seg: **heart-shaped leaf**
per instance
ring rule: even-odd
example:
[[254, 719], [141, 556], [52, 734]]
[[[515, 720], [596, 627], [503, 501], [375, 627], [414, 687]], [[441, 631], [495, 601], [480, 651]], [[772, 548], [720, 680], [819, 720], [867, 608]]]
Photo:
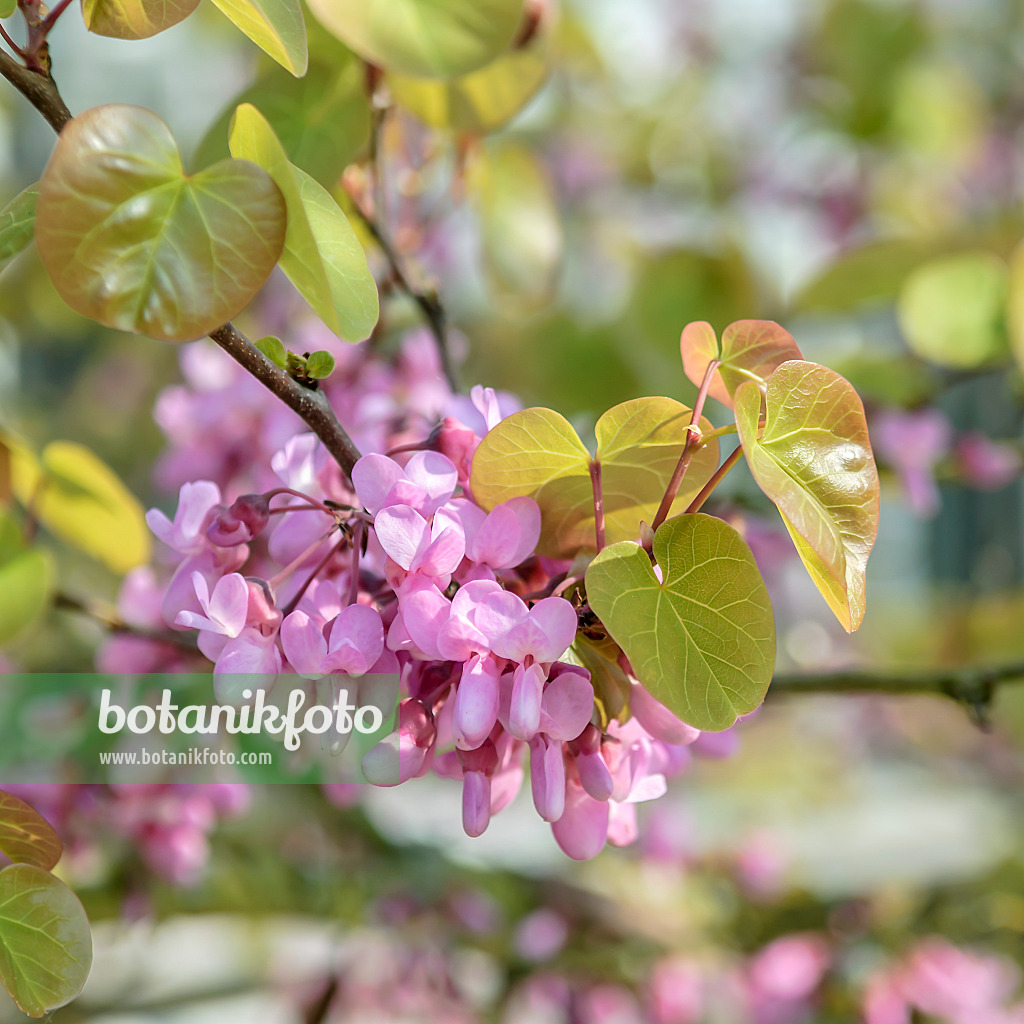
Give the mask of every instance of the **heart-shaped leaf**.
[[1007, 344], [1003, 319], [1008, 286], [1008, 272], [1005, 263], [991, 252], [972, 252], [933, 260], [916, 269], [907, 279], [900, 293], [898, 305], [899, 322], [908, 344], [918, 356], [941, 365], [959, 368], [973, 368], [1005, 353]]
[[0, 271], [30, 243], [33, 237], [38, 190], [38, 185], [34, 184], [21, 192], [0, 212]]
[[191, 14], [198, 6], [199, 0], [82, 0], [83, 19], [88, 30], [99, 35], [123, 39], [140, 39], [152, 36], [179, 23]]
[[40, 1017], [49, 1011], [65, 1005], [80, 993], [88, 977], [92, 961], [92, 940], [88, 921], [80, 901], [66, 885], [48, 872], [30, 864], [15, 864], [0, 872], [0, 980], [21, 1010], [32, 1017]]
[[486, 66], [467, 75], [448, 81], [393, 75], [388, 76], [388, 84], [394, 100], [434, 128], [478, 134], [494, 132], [503, 127], [525, 107], [547, 78], [548, 68], [546, 58], [538, 45], [501, 56]]
[[738, 533], [722, 520], [701, 514], [670, 518], [656, 531], [652, 548], [664, 582], [660, 582], [646, 552], [638, 545], [624, 541], [601, 551], [586, 570], [587, 602], [628, 658], [635, 675], [651, 694], [683, 721], [701, 730], [719, 731], [730, 727], [739, 716], [752, 711], [761, 704], [772, 676], [775, 654], [775, 630], [769, 596], [752, 554]]
[[0, 567], [0, 647], [17, 639], [39, 619], [50, 604], [55, 582], [55, 572], [52, 558], [46, 550], [33, 549], [16, 555]]
[[780, 366], [770, 378], [765, 396], [766, 420], [763, 432], [758, 438], [758, 421], [762, 402], [760, 389], [751, 381], [740, 386], [735, 395], [737, 423], [745, 456], [758, 485], [778, 507], [807, 570], [844, 628], [851, 632], [859, 627], [865, 610], [865, 568], [878, 528], [879, 485], [862, 404], [852, 385], [833, 370], [810, 362], [793, 360]]
[[379, 317], [378, 292], [363, 249], [346, 217], [328, 192], [307, 174], [289, 162], [284, 150], [269, 124], [255, 107], [244, 103], [236, 112], [230, 131], [229, 144], [232, 155], [238, 159], [249, 160], [266, 170], [279, 187], [287, 202], [288, 222], [285, 247], [280, 260], [281, 268], [331, 330], [346, 340], [357, 342], [368, 337]]
[[308, 49], [306, 28], [299, 0], [212, 0], [233, 24], [266, 53], [295, 76], [300, 77], [305, 74], [308, 64]]
[[412, 76], [445, 78], [463, 75], [484, 66], [510, 47], [523, 14], [523, 0], [312, 0], [309, 8], [322, 25], [367, 61], [386, 70]]
[[107, 565], [113, 571], [120, 574], [149, 561], [152, 536], [145, 523], [144, 510], [113, 470], [88, 449], [73, 442], [55, 441], [46, 446], [39, 461], [25, 448], [15, 448], [12, 460], [12, 484], [15, 495], [54, 534]]
[[332, 38], [333, 50], [331, 60], [313, 59], [305, 76], [297, 79], [280, 68], [272, 68], [236, 99], [209, 130], [198, 148], [196, 159], [201, 167], [229, 156], [227, 139], [231, 121], [238, 106], [249, 102], [262, 113], [274, 130], [292, 163], [304, 170], [326, 188], [333, 188], [344, 169], [366, 146], [369, 133], [369, 106], [365, 92], [363, 64]]
[[0, 791], [0, 851], [13, 862], [31, 864], [48, 872], [59, 862], [63, 849], [61, 841], [51, 826], [29, 804], [12, 794]]
[[707, 322], [694, 322], [685, 327], [681, 336], [681, 352], [685, 372], [691, 381], [700, 387], [710, 361], [718, 359], [722, 362], [712, 379], [709, 394], [732, 409], [734, 392], [743, 381], [754, 380], [764, 384], [778, 366], [787, 360], [802, 359], [802, 355], [792, 336], [773, 321], [744, 320], [731, 323], [723, 332], [720, 352], [713, 328]]
[[107, 326], [176, 342], [200, 337], [234, 317], [258, 291], [280, 256], [286, 232], [286, 207], [279, 189], [263, 170], [246, 161], [226, 160], [189, 177], [184, 173], [176, 145], [166, 125], [153, 113], [131, 105], [106, 105], [76, 116], [64, 128], [41, 180], [35, 233], [41, 257], [59, 294], [74, 310]]
[[[590, 468], [592, 458], [568, 420], [550, 409], [537, 408], [521, 411], [501, 421], [484, 437], [473, 458], [471, 487], [475, 500], [488, 510], [516, 496], [528, 496], [536, 500], [542, 512], [542, 531], [538, 551], [553, 557], [570, 557], [579, 550], [595, 547], [595, 523]], [[651, 523], [682, 451], [692, 410], [668, 397], [639, 398], [614, 407], [601, 416], [596, 426], [597, 449], [595, 460], [600, 463], [607, 543], [639, 538], [641, 521]], [[682, 512], [719, 465], [717, 440], [697, 448], [669, 515]], [[711, 425], [702, 418], [700, 429], [710, 431]]]

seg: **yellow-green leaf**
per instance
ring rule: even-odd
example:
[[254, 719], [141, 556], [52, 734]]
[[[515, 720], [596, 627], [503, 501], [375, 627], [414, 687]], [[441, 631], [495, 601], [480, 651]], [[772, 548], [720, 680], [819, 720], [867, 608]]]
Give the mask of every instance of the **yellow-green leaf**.
[[1020, 244], [1014, 252], [1010, 260], [1008, 284], [1009, 290], [1007, 305], [1007, 324], [1011, 348], [1018, 367], [1024, 370], [1024, 244]]
[[306, 28], [299, 0], [212, 0], [230, 21], [272, 58], [297, 77], [304, 75], [308, 65], [308, 54]]
[[181, 22], [197, 8], [199, 0], [82, 0], [83, 19], [88, 30], [99, 35], [123, 39], [140, 39], [150, 37]]
[[447, 81], [390, 74], [387, 81], [395, 101], [435, 128], [478, 134], [493, 132], [503, 127], [527, 105], [547, 78], [548, 68], [544, 53], [537, 45], [503, 55], [490, 64], [467, 75]]
[[762, 406], [761, 390], [752, 382], [742, 384], [735, 393], [737, 423], [742, 447], [754, 478], [766, 495], [777, 505], [809, 573], [844, 628], [851, 632], [859, 627], [865, 611], [865, 568], [877, 533], [879, 502], [878, 480], [861, 400], [851, 385], [834, 371], [810, 362], [795, 360], [784, 363], [771, 376], [765, 396], [765, 428], [758, 437], [758, 421]]
[[523, 14], [523, 0], [311, 0], [310, 9], [323, 26], [367, 61], [386, 70], [421, 77], [453, 77], [466, 74], [487, 64], [510, 47]]
[[62, 843], [50, 824], [27, 803], [12, 794], [0, 791], [0, 851], [12, 862], [30, 864], [47, 871], [52, 870], [59, 860], [63, 851]]
[[151, 537], [146, 526], [142, 507], [113, 471], [89, 449], [72, 442], [55, 441], [46, 446], [39, 461], [23, 450], [16, 450], [12, 470], [12, 482], [15, 495], [52, 533], [105, 564], [120, 575], [150, 559]]
[[280, 259], [281, 268], [331, 330], [346, 340], [356, 342], [368, 337], [379, 317], [378, 293], [363, 250], [345, 215], [327, 191], [302, 170], [291, 164], [273, 130], [259, 111], [249, 104], [243, 104], [236, 112], [230, 131], [229, 146], [234, 157], [251, 161], [266, 170], [284, 195], [288, 211], [288, 223], [284, 251]]
[[4, 646], [18, 639], [37, 622], [49, 606], [54, 589], [55, 573], [51, 556], [45, 550], [33, 549], [15, 555], [11, 560], [0, 566], [0, 646]]
[[638, 544], [622, 542], [600, 551], [586, 571], [587, 602], [628, 658], [635, 675], [654, 697], [685, 722], [701, 730], [721, 731], [762, 703], [775, 665], [775, 630], [769, 596], [750, 550], [737, 532], [720, 519], [697, 513], [668, 519], [654, 535], [653, 552], [662, 575], [660, 582], [646, 552]]
[[172, 341], [198, 338], [231, 319], [252, 299], [275, 265], [285, 242], [286, 204], [277, 186], [263, 170], [246, 161], [226, 160], [194, 175], [185, 175], [175, 143], [166, 125], [155, 114], [138, 107], [117, 104], [94, 108], [71, 120], [63, 130], [41, 180], [35, 233], [42, 260], [60, 296], [76, 311], [107, 326]]
[[1006, 338], [1003, 321], [1008, 279], [1006, 264], [991, 252], [972, 252], [934, 260], [920, 267], [909, 276], [900, 293], [898, 305], [899, 323], [910, 348], [920, 357], [944, 366], [970, 369], [1006, 352]]
[[15, 864], [0, 872], [0, 980], [21, 1010], [31, 1017], [41, 1017], [47, 1012], [65, 1005], [80, 993], [88, 977], [92, 962], [92, 939], [88, 921], [80, 902], [66, 885], [48, 872], [29, 864]]
[[38, 184], [34, 184], [21, 192], [0, 212], [0, 271], [30, 243], [33, 237], [38, 191]]
[[705, 322], [691, 323], [683, 330], [680, 343], [684, 369], [690, 380], [699, 387], [710, 362], [717, 358], [722, 362], [712, 378], [709, 394], [732, 409], [733, 395], [740, 384], [750, 379], [765, 384], [777, 367], [787, 360], [803, 358], [792, 336], [780, 326], [772, 321], [742, 320], [730, 324], [723, 333], [720, 351], [712, 326]]
[[[542, 515], [542, 533], [538, 550], [549, 556], [570, 557], [579, 550], [595, 548], [595, 523], [590, 472], [591, 456], [569, 422], [552, 410], [534, 407], [505, 418], [487, 434], [474, 454], [471, 487], [475, 500], [488, 510], [516, 496], [529, 496], [539, 503]], [[632, 400], [609, 409], [596, 423], [597, 450], [595, 460], [600, 463], [607, 543], [638, 538], [642, 521], [651, 523], [682, 451], [691, 410], [670, 398], [655, 397]], [[696, 450], [670, 514], [682, 512], [718, 467], [718, 445], [714, 440]], [[711, 425], [702, 418], [701, 429], [710, 431]]]

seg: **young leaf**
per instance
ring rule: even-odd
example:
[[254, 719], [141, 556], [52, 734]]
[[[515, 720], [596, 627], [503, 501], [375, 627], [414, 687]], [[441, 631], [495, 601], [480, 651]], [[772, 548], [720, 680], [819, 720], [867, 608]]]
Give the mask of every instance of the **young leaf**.
[[368, 62], [386, 70], [414, 76], [447, 78], [466, 74], [487, 64], [510, 47], [521, 20], [524, 5], [523, 0], [311, 0], [310, 9], [323, 26]]
[[910, 275], [900, 293], [898, 307], [899, 323], [909, 346], [920, 357], [944, 366], [970, 369], [1006, 352], [1006, 339], [1003, 323], [1008, 277], [1006, 263], [990, 252], [973, 252], [934, 260], [921, 266]]
[[39, 867], [27, 864], [13, 864], [0, 872], [0, 980], [20, 1009], [31, 1017], [41, 1017], [49, 1011], [65, 1005], [80, 993], [88, 977], [92, 962], [92, 940], [88, 920], [79, 900], [64, 883]]
[[24, 450], [15, 450], [12, 471], [14, 495], [54, 534], [107, 565], [113, 571], [120, 575], [150, 559], [151, 535], [146, 525], [142, 507], [113, 471], [90, 450], [73, 442], [53, 441], [45, 448], [39, 461]]
[[12, 794], [0, 791], [0, 852], [13, 862], [31, 864], [46, 871], [52, 870], [59, 860], [63, 849], [61, 841], [49, 823], [27, 803]]
[[326, 379], [335, 369], [335, 360], [332, 354], [326, 351], [317, 351], [310, 354], [306, 361], [305, 375], [314, 379]]
[[766, 394], [766, 426], [758, 438], [761, 392], [753, 382], [742, 384], [735, 394], [738, 433], [753, 476], [763, 491], [778, 507], [808, 571], [842, 625], [851, 632], [859, 627], [865, 610], [865, 568], [877, 533], [879, 502], [878, 478], [861, 401], [850, 383], [830, 369], [810, 362], [792, 360], [779, 367], [769, 381]]
[[388, 75], [388, 84], [394, 100], [434, 128], [477, 134], [486, 134], [502, 128], [528, 104], [547, 78], [548, 68], [545, 57], [538, 47], [533, 46], [501, 56], [486, 66], [467, 75], [448, 81], [443, 81], [399, 75]]
[[307, 38], [305, 24], [299, 0], [212, 0], [229, 20], [266, 53], [295, 76], [300, 77], [305, 74], [308, 64]]
[[267, 336], [255, 342], [255, 346], [271, 361], [283, 369], [287, 369], [288, 365], [288, 352], [284, 344], [279, 338], [272, 336]]
[[0, 646], [4, 646], [17, 639], [43, 615], [51, 600], [54, 586], [55, 574], [52, 559], [48, 552], [36, 549], [18, 554], [0, 567]]
[[198, 148], [196, 158], [199, 165], [204, 166], [229, 156], [227, 141], [231, 121], [238, 106], [247, 102], [260, 110], [278, 137], [291, 162], [305, 171], [326, 188], [334, 188], [344, 169], [366, 148], [369, 134], [369, 106], [365, 92], [363, 64], [333, 39], [335, 53], [330, 62], [320, 59], [311, 60], [306, 76], [297, 79], [278, 67], [271, 68], [248, 89], [233, 101], [208, 131]]
[[35, 232], [40, 255], [59, 294], [74, 310], [109, 327], [179, 342], [202, 336], [235, 316], [258, 291], [279, 258], [285, 238], [286, 208], [279, 189], [264, 171], [245, 161], [226, 160], [194, 175], [185, 175], [176, 145], [166, 125], [154, 114], [139, 107], [116, 104], [94, 108], [71, 120], [62, 132], [41, 180]]
[[751, 712], [761, 704], [773, 673], [775, 654], [774, 622], [768, 593], [750, 550], [736, 531], [718, 518], [700, 514], [678, 516], [665, 522], [654, 535], [653, 551], [664, 582], [659, 582], [647, 553], [637, 544], [625, 542], [603, 549], [588, 567], [586, 581], [588, 603], [626, 655], [637, 678], [654, 697], [685, 722], [701, 730], [720, 731], [732, 725], [738, 716]]
[[140, 39], [152, 36], [179, 23], [191, 14], [198, 6], [199, 0], [82, 0], [82, 12], [86, 28], [95, 34], [122, 39]]
[[363, 250], [349, 222], [329, 193], [308, 175], [290, 163], [272, 128], [255, 107], [244, 103], [236, 112], [230, 131], [229, 144], [233, 157], [251, 161], [265, 170], [278, 185], [287, 203], [288, 221], [285, 245], [280, 261], [282, 269], [330, 329], [346, 340], [356, 342], [368, 337], [379, 316], [378, 293]]
[[[595, 547], [595, 527], [589, 453], [568, 421], [554, 411], [535, 407], [505, 418], [484, 437], [473, 458], [471, 489], [476, 500], [488, 510], [516, 496], [529, 496], [539, 503], [542, 515], [542, 533], [538, 550], [553, 557], [571, 557], [576, 551]], [[654, 397], [631, 400], [609, 409], [596, 423], [597, 459], [601, 465], [606, 540], [610, 543], [638, 538], [641, 520], [651, 523], [681, 453], [691, 410], [670, 398]], [[719, 465], [717, 441], [712, 441], [696, 450], [670, 514], [682, 512]], [[710, 431], [711, 425], [702, 418], [701, 429]]]
[[717, 357], [722, 364], [713, 376], [709, 394], [731, 409], [735, 390], [745, 381], [757, 379], [765, 383], [777, 367], [787, 360], [803, 358], [792, 336], [773, 321], [742, 320], [730, 324], [723, 333], [720, 353], [713, 328], [706, 322], [693, 322], [683, 329], [680, 342], [684, 370], [691, 381], [699, 387], [703, 380], [708, 364]]
[[17, 0], [0, 0], [0, 18], [6, 18], [14, 14], [17, 9]]
[[21, 192], [0, 212], [0, 271], [30, 243], [33, 237], [38, 191], [38, 184], [34, 184]]

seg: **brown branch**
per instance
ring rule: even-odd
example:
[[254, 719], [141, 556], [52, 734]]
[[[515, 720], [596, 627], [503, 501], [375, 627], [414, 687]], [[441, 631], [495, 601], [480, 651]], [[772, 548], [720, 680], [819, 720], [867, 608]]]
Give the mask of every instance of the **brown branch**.
[[824, 693], [874, 693], [886, 695], [930, 695], [947, 697], [971, 708], [980, 720], [984, 721], [984, 713], [1000, 685], [1024, 682], [1024, 662], [993, 667], [974, 667], [907, 674], [856, 671], [778, 675], [772, 681], [768, 694], [779, 696]]
[[347, 476], [351, 477], [352, 469], [360, 457], [360, 453], [339, 421], [326, 397], [321, 391], [308, 388], [298, 383], [284, 370], [270, 360], [258, 349], [230, 322], [209, 334], [215, 342], [253, 376], [301, 417], [323, 443]]
[[19, 90], [40, 113], [58, 135], [72, 115], [60, 95], [55, 83], [50, 75], [31, 70], [21, 65], [6, 52], [0, 51], [0, 73]]

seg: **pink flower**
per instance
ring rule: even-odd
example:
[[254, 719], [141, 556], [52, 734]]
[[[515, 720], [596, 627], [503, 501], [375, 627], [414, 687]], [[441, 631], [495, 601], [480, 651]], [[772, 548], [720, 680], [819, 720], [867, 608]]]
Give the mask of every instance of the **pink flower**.
[[373, 516], [390, 505], [408, 505], [424, 517], [429, 517], [450, 499], [457, 484], [458, 475], [455, 466], [445, 456], [435, 452], [425, 451], [414, 454], [403, 468], [392, 459], [380, 454], [364, 455], [353, 468], [352, 479], [360, 501]]
[[981, 433], [974, 432], [962, 436], [956, 444], [955, 457], [960, 472], [970, 486], [983, 490], [1000, 490], [1019, 477], [1022, 469], [1022, 459], [1020, 450], [1006, 443], [994, 442]]
[[461, 521], [453, 512], [442, 508], [435, 512], [431, 524], [412, 507], [405, 505], [393, 505], [380, 510], [376, 515], [374, 527], [377, 537], [388, 556], [406, 571], [434, 578], [443, 578], [446, 587], [451, 574], [461, 562], [465, 551], [465, 537]]
[[489, 514], [467, 499], [454, 499], [451, 504], [462, 524], [466, 538], [465, 553], [469, 560], [496, 570], [513, 568], [523, 562], [535, 549], [540, 536], [541, 518], [539, 507], [532, 498], [520, 497], [498, 505]]
[[384, 648], [384, 633], [380, 614], [374, 609], [365, 605], [355, 604], [342, 609], [331, 625], [329, 639], [325, 638], [325, 631], [303, 611], [297, 610], [287, 616], [281, 626], [281, 641], [285, 656], [297, 673], [308, 679], [318, 679], [333, 672], [343, 672], [357, 677], [368, 671], [382, 655]]
[[937, 513], [941, 499], [934, 478], [934, 468], [948, 452], [952, 439], [952, 429], [946, 416], [940, 410], [928, 408], [917, 411], [888, 410], [880, 413], [873, 420], [871, 432], [876, 452], [899, 472], [912, 511], [923, 517], [931, 517]]
[[146, 521], [153, 533], [166, 544], [183, 555], [198, 555], [208, 548], [206, 531], [221, 501], [220, 488], [213, 482], [201, 480], [191, 483], [185, 483], [180, 488], [178, 504], [173, 522], [159, 509], [150, 509], [146, 514]]

